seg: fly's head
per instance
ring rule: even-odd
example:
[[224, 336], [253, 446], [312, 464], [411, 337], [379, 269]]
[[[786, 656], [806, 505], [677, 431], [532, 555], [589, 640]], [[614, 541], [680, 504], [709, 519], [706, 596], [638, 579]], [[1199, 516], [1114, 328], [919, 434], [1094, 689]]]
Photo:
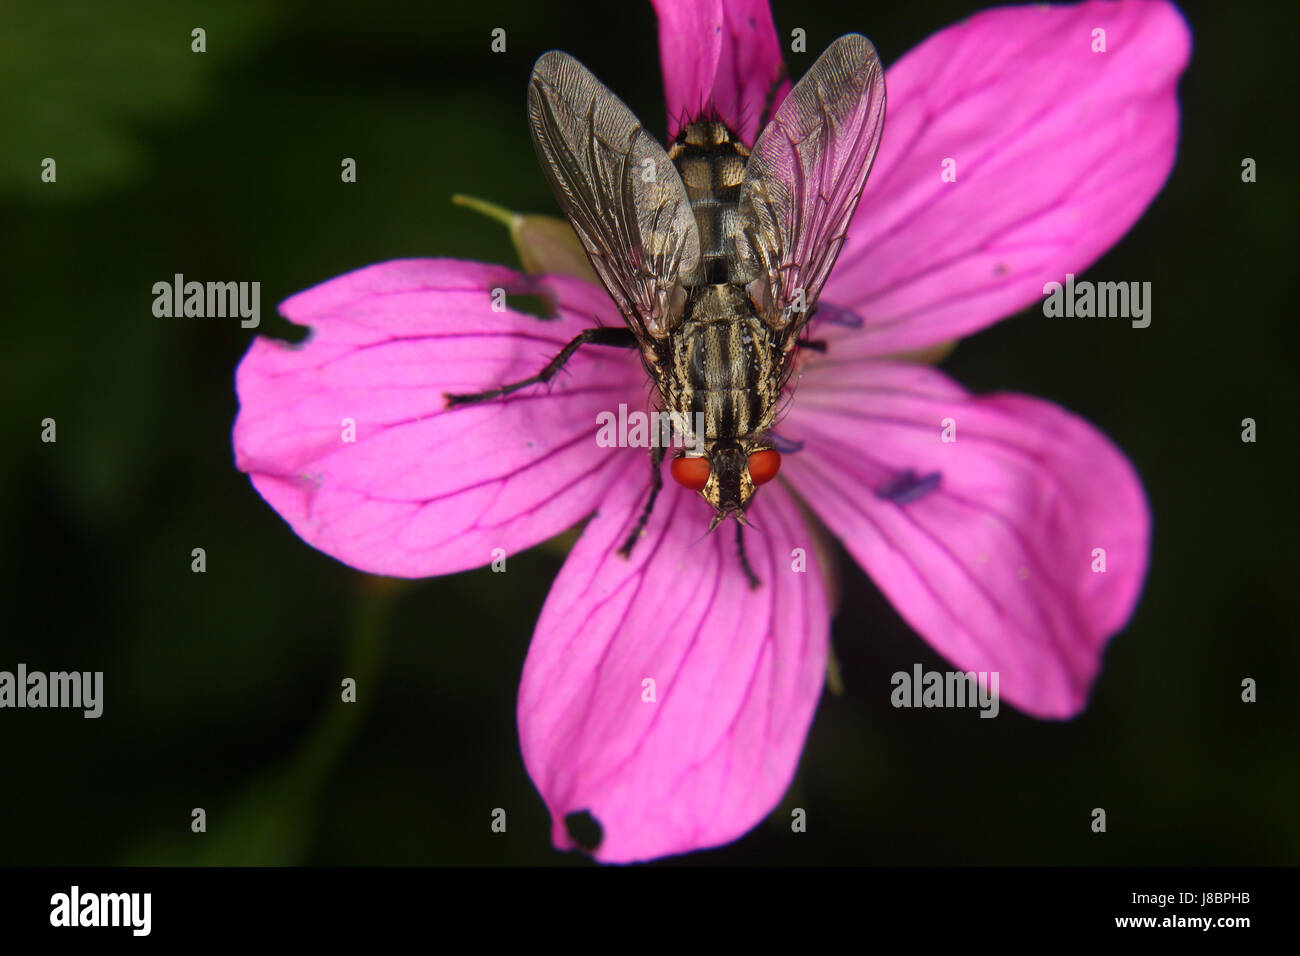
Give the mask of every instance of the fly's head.
[[678, 484], [696, 491], [714, 507], [715, 513], [710, 525], [711, 531], [730, 514], [742, 524], [746, 524], [744, 512], [759, 486], [775, 478], [780, 468], [780, 454], [767, 440], [742, 438], [706, 440], [703, 455], [681, 455], [671, 461], [670, 472]]

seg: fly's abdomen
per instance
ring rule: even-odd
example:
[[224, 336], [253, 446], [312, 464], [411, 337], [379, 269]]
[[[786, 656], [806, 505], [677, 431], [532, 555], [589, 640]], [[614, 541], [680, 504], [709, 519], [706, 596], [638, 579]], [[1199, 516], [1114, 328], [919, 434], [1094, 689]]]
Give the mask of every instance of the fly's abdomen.
[[743, 283], [753, 277], [745, 274], [746, 266], [736, 257], [734, 237], [740, 229], [737, 205], [749, 152], [721, 122], [699, 122], [684, 127], [667, 153], [682, 177], [699, 230], [701, 257], [700, 284]]

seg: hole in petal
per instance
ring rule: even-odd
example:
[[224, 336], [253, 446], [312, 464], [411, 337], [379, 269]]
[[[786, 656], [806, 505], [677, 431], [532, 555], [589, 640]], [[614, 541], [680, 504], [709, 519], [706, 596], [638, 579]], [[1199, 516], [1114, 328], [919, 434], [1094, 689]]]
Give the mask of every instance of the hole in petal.
[[557, 307], [554, 300], [543, 295], [528, 293], [506, 293], [506, 307], [511, 310], [535, 316], [544, 319], [554, 319], [557, 315]]
[[599, 846], [603, 839], [603, 829], [594, 816], [588, 810], [583, 810], [567, 814], [564, 819], [565, 826], [569, 836], [579, 847], [588, 852], [594, 852]]
[[261, 316], [259, 326], [255, 331], [255, 335], [283, 341], [292, 345], [302, 344], [310, 335], [312, 331], [309, 327], [293, 323], [283, 317], [276, 312]]

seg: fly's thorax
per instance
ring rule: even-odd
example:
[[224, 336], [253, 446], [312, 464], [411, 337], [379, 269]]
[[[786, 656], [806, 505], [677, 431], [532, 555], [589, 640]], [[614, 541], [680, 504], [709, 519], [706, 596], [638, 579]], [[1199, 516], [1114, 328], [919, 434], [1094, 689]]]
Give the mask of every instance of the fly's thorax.
[[743, 225], [737, 209], [749, 151], [722, 122], [703, 121], [684, 126], [668, 152], [682, 179], [699, 231], [701, 258], [700, 281], [707, 284], [727, 282], [743, 284], [753, 279], [752, 267], [737, 254], [738, 240], [743, 234]]
[[659, 367], [658, 385], [666, 408], [704, 422], [704, 441], [746, 437], [765, 432], [772, 425], [781, 386], [784, 356], [772, 332], [755, 314], [743, 289], [727, 284], [692, 288], [685, 319], [672, 336]]

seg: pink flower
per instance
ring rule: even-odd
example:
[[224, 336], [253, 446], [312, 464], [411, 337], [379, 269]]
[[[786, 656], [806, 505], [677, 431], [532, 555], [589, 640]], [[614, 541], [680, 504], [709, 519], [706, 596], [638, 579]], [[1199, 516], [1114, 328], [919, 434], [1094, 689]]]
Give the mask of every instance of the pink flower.
[[[443, 394], [477, 391], [532, 375], [582, 328], [622, 322], [604, 290], [572, 277], [530, 277], [501, 266], [446, 259], [385, 262], [344, 275], [287, 299], [282, 314], [313, 331], [300, 347], [258, 338], [237, 370], [236, 461], [268, 503], [311, 545], [362, 571], [409, 578], [458, 572], [528, 548], [592, 516], [549, 594], [530, 647], [519, 692], [518, 720], [525, 765], [551, 812], [556, 847], [572, 848], [564, 817], [587, 810], [603, 828], [597, 860], [641, 860], [725, 843], [745, 833], [774, 808], [790, 784], [825, 678], [830, 614], [814, 535], [795, 495], [837, 536], [913, 628], [958, 669], [1000, 672], [1000, 696], [1035, 717], [1068, 718], [1084, 708], [1107, 641], [1129, 620], [1146, 574], [1150, 514], [1134, 467], [1097, 429], [1052, 403], [1011, 393], [974, 397], [934, 368], [889, 358], [973, 333], [1043, 297], [1045, 283], [1082, 271], [1129, 230], [1161, 187], [1174, 163], [1179, 121], [1176, 88], [1191, 42], [1178, 10], [1161, 0], [990, 9], [932, 36], [888, 70], [886, 129], [866, 191], [821, 302], [861, 316], [862, 325], [820, 323], [829, 353], [806, 364], [779, 432], [803, 446], [754, 500], [747, 544], [762, 587], [749, 589], [728, 534], [702, 535], [713, 510], [695, 494], [669, 481], [630, 560], [615, 553], [646, 497], [649, 479], [645, 450], [597, 446], [597, 413], [646, 406], [647, 381], [634, 353], [585, 346], [554, 382], [489, 403], [446, 410]], [[763, 0], [656, 0], [671, 135], [707, 102], [750, 143], [767, 93], [781, 74], [781, 46]], [[491, 308], [491, 289], [544, 293], [559, 303], [554, 321]], [[356, 442], [340, 441], [342, 420], [355, 421]], [[911, 474], [925, 480], [914, 494], [898, 493]], [[947, 158], [956, 159], [956, 183], [940, 177]], [[955, 423], [956, 442], [940, 441], [944, 420]], [[1094, 571], [1096, 548], [1105, 549], [1105, 573]], [[1093, 52], [1097, 29], [1105, 30], [1105, 52]]]

